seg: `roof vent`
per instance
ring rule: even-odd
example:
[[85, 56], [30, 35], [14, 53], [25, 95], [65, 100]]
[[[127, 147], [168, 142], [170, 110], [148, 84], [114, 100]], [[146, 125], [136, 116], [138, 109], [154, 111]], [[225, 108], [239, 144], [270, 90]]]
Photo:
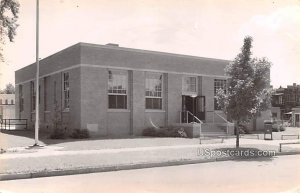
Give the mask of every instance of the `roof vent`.
[[120, 47], [119, 46], [119, 44], [113, 43], [109, 43], [105, 45], [110, 46]]

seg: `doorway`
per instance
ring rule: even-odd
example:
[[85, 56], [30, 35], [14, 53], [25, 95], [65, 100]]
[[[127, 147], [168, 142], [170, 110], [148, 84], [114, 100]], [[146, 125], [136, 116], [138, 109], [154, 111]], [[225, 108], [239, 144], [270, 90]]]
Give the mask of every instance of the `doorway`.
[[299, 127], [300, 125], [300, 114], [295, 114], [295, 127]]
[[205, 96], [198, 96], [196, 99], [196, 115], [201, 121], [205, 121]]
[[192, 97], [188, 95], [183, 95], [182, 98], [182, 113], [183, 111], [182, 118], [181, 122], [187, 123], [194, 122], [193, 117], [191, 114], [186, 113], [186, 111], [188, 111], [190, 112], [202, 121], [205, 121], [205, 96], [202, 96]]

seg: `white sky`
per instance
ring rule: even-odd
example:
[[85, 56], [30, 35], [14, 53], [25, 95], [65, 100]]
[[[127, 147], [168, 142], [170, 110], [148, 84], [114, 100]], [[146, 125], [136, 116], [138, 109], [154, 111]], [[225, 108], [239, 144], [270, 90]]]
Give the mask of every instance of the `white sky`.
[[[243, 39], [246, 35], [250, 35], [254, 38], [253, 47], [253, 55], [259, 57], [267, 57], [273, 64], [271, 71], [271, 84], [275, 87], [290, 85], [295, 82], [300, 85], [300, 1], [277, 0], [254, 0], [250, 1], [244, 0], [196, 0], [40, 0], [40, 58], [44, 58], [60, 50], [79, 42], [84, 42], [100, 44], [117, 43], [122, 47], [126, 47], [191, 55], [232, 60], [238, 54], [243, 43]], [[4, 87], [8, 82], [14, 83], [14, 71], [35, 62], [35, 6], [36, 0], [19, 0], [21, 5], [19, 19], [19, 25], [15, 42], [6, 44], [5, 51], [6, 62], [0, 64], [0, 88]]]

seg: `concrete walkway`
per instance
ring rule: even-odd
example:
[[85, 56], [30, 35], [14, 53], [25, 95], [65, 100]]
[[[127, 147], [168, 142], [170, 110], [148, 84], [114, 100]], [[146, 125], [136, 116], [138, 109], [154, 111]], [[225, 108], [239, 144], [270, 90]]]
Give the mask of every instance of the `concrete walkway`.
[[[64, 147], [54, 145], [48, 146], [38, 149], [29, 149], [24, 147], [20, 147], [7, 149], [6, 153], [0, 154], [0, 180], [47, 176], [73, 174], [117, 170], [161, 166], [195, 163], [233, 159], [237, 159], [238, 157], [233, 157], [227, 154], [216, 154], [216, 150], [235, 147], [235, 139], [225, 139], [224, 143], [204, 144], [193, 144], [183, 145], [185, 144], [166, 146], [134, 147], [103, 149], [81, 150], [64, 150]], [[269, 140], [241, 139], [241, 148], [251, 149], [257, 151], [261, 150], [268, 152], [278, 152], [279, 143], [284, 142], [295, 142], [300, 140]], [[294, 153], [300, 152], [300, 145], [289, 145], [282, 150]], [[142, 142], [141, 138], [136, 140]], [[273, 159], [269, 157], [265, 159]], [[134, 141], [136, 139], [130, 139]]]

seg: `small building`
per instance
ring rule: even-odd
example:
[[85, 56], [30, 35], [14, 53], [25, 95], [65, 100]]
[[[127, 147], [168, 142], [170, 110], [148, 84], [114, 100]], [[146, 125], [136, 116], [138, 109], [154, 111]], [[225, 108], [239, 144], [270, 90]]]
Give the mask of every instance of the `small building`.
[[280, 108], [281, 107], [274, 107], [272, 106], [271, 108], [272, 118], [276, 120], [282, 120], [282, 112]]
[[0, 119], [14, 119], [15, 117], [15, 94], [0, 94]]
[[291, 119], [292, 120], [291, 123], [292, 123], [291, 126], [296, 127], [300, 127], [300, 108], [299, 106], [297, 107], [292, 108], [291, 115], [292, 116]]
[[300, 86], [295, 83], [292, 84], [294, 85], [289, 85], [285, 88], [281, 87], [277, 89], [275, 89], [273, 94], [272, 95], [272, 117], [275, 118], [284, 120], [288, 120], [292, 118], [291, 116], [291, 112], [294, 107], [300, 106]]
[[[224, 74], [224, 70], [229, 61], [225, 60], [207, 58], [127, 48], [120, 47], [116, 44], [99, 45], [84, 43], [78, 43], [40, 61], [40, 91], [37, 95], [35, 88], [35, 80], [36, 64], [34, 63], [15, 72], [16, 94], [16, 114], [19, 118], [28, 119], [28, 128], [34, 128], [35, 114], [35, 96], [40, 98], [40, 129], [46, 131], [51, 131], [56, 118], [62, 123], [62, 127], [67, 130], [78, 129], [88, 129], [92, 135], [109, 136], [118, 136], [141, 135], [144, 129], [152, 126], [164, 127], [184, 122], [193, 122], [195, 117], [208, 124], [216, 124], [224, 123], [224, 114], [218, 106], [214, 97], [219, 88], [226, 89], [227, 78]], [[182, 116], [185, 111], [190, 112], [194, 117]]]

